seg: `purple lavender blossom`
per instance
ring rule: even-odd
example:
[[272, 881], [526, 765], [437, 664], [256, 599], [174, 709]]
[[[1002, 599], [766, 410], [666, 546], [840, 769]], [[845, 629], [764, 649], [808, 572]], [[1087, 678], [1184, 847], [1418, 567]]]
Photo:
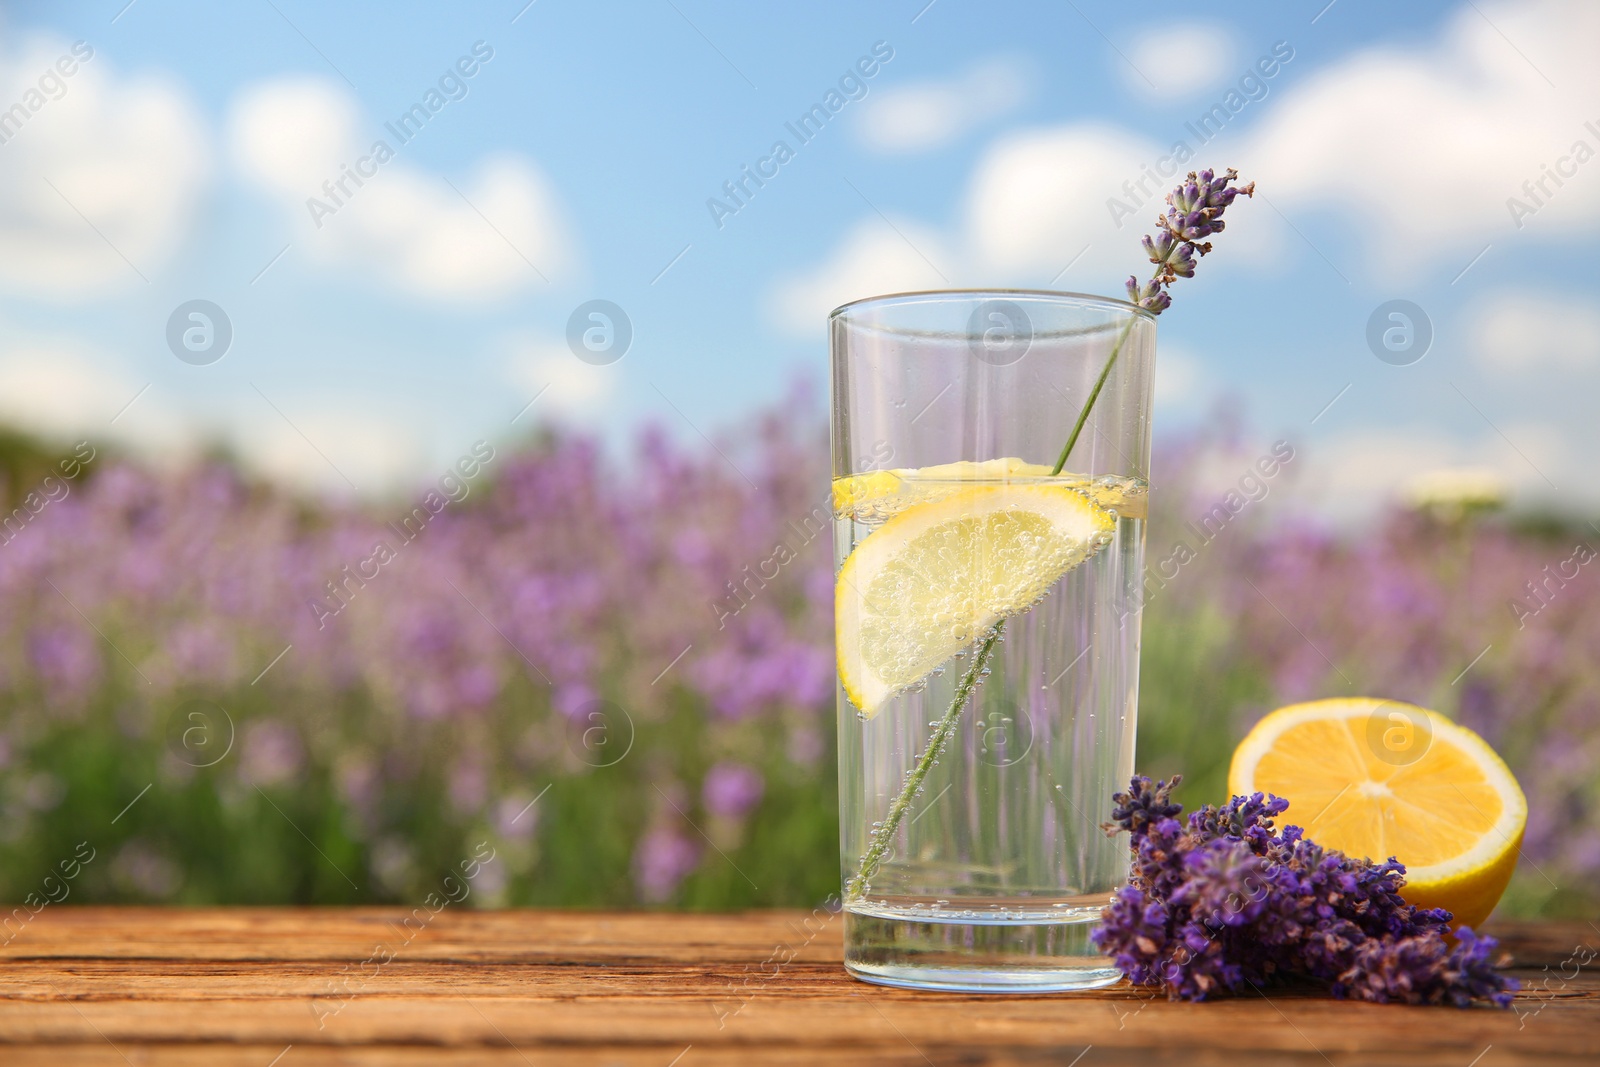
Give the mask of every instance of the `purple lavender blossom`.
[[1234, 187], [1230, 184], [1238, 178], [1237, 172], [1230, 167], [1220, 179], [1209, 169], [1187, 174], [1186, 181], [1167, 195], [1168, 210], [1156, 220], [1160, 229], [1155, 236], [1144, 236], [1142, 243], [1148, 258], [1158, 268], [1150, 280], [1142, 284], [1132, 275], [1126, 284], [1130, 301], [1158, 315], [1171, 305], [1170, 295], [1164, 290], [1177, 278], [1193, 276], [1198, 258], [1210, 252], [1213, 244], [1203, 239], [1225, 229], [1223, 214], [1238, 195], [1253, 196], [1255, 183]]
[[658, 827], [646, 833], [639, 843], [634, 855], [634, 876], [641, 898], [649, 903], [660, 903], [670, 898], [681, 881], [698, 866], [700, 850], [696, 844], [674, 827]]
[[834, 692], [833, 658], [827, 650], [794, 639], [786, 620], [773, 607], [756, 603], [729, 625], [721, 642], [689, 666], [688, 674], [720, 715], [730, 719], [748, 718], [782, 705], [817, 706]]
[[1116, 893], [1093, 940], [1137, 984], [1163, 986], [1172, 999], [1197, 1000], [1263, 986], [1291, 974], [1325, 981], [1335, 997], [1382, 1002], [1468, 1006], [1478, 999], [1507, 1007], [1518, 982], [1495, 972], [1492, 960], [1496, 942], [1461, 926], [1454, 946], [1446, 939], [1451, 914], [1408, 905], [1399, 894], [1405, 869], [1393, 859], [1378, 865], [1319, 847], [1293, 825], [1275, 833], [1273, 819], [1289, 807], [1285, 800], [1265, 795], [1237, 796], [1221, 808], [1203, 807], [1181, 825], [1170, 793], [1177, 782], [1135, 777], [1127, 793], [1118, 794], [1109, 832], [1130, 831], [1134, 856], [1131, 882]]
[[493, 805], [491, 825], [500, 838], [511, 841], [527, 841], [534, 837], [540, 821], [536, 798], [527, 796], [519, 792], [501, 798]]
[[483, 809], [488, 799], [490, 785], [484, 761], [478, 753], [469, 752], [459, 759], [450, 770], [447, 792], [454, 810], [464, 814], [476, 814]]
[[759, 771], [745, 764], [725, 761], [714, 765], [706, 774], [702, 789], [702, 799], [706, 809], [713, 816], [735, 820], [742, 819], [759, 803], [764, 791], [765, 782]]
[[85, 628], [65, 624], [38, 627], [28, 634], [27, 647], [29, 661], [53, 702], [69, 704], [83, 698], [100, 680], [102, 661], [93, 632], [85, 632]]
[[265, 719], [251, 723], [244, 728], [240, 741], [240, 778], [248, 784], [259, 786], [271, 786], [291, 780], [298, 774], [304, 762], [303, 747], [299, 737], [293, 727], [277, 719]]

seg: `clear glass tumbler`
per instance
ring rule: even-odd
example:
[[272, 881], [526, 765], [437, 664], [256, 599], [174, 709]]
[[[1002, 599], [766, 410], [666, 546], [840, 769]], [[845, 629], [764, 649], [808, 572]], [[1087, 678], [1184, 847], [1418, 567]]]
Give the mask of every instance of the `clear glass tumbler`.
[[831, 314], [832, 428], [839, 663], [839, 783], [847, 970], [861, 979], [889, 985], [972, 991], [1057, 991], [1107, 986], [1122, 976], [1088, 941], [1103, 908], [1130, 870], [1126, 840], [1106, 837], [1113, 793], [1127, 785], [1134, 759], [1155, 317], [1122, 300], [1051, 292], [949, 291], [886, 296], [850, 303]]

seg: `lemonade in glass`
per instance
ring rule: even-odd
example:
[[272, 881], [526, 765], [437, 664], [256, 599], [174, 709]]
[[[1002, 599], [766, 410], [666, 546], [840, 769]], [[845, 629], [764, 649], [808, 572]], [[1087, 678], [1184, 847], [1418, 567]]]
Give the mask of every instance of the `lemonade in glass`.
[[832, 315], [834, 484], [841, 833], [847, 969], [876, 983], [964, 990], [1063, 990], [1111, 984], [1121, 973], [1088, 942], [1102, 909], [1129, 872], [1126, 844], [1105, 836], [1112, 794], [1126, 783], [1133, 767], [1155, 316], [1123, 301], [1055, 293], [998, 291], [904, 294], [847, 304]]

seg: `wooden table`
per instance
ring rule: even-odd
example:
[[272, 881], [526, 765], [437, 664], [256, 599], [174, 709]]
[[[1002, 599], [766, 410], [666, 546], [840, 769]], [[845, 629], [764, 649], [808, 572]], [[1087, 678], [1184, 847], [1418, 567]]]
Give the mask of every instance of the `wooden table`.
[[326, 1064], [642, 1065], [649, 1067], [762, 1064], [892, 1065], [1051, 1064], [1397, 1064], [1466, 1067], [1600, 1062], [1600, 927], [1587, 923], [1504, 924], [1497, 929], [1527, 986], [1514, 1011], [1427, 1009], [1334, 1002], [1300, 989], [1203, 1005], [1171, 1004], [1125, 985], [1094, 993], [1051, 996], [977, 996], [907, 992], [868, 986], [849, 979], [840, 967], [840, 919], [827, 913], [765, 912], [729, 916], [466, 911], [448, 908], [402, 928], [402, 909], [133, 909], [48, 906], [4, 946], [0, 1063], [8, 1067], [161, 1064], [291, 1067]]

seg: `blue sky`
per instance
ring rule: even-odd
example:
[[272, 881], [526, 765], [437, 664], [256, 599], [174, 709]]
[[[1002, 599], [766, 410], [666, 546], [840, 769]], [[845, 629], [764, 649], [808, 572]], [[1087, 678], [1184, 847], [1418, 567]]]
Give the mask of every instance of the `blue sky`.
[[[56, 437], [100, 437], [173, 460], [219, 438], [257, 469], [306, 484], [371, 492], [431, 476], [482, 436], [499, 441], [551, 420], [595, 428], [617, 440], [652, 419], [689, 441], [782, 399], [795, 379], [826, 380], [825, 310], [847, 298], [907, 288], [1006, 285], [1120, 293], [1155, 205], [1116, 226], [1110, 200], [1181, 139], [1200, 165], [1237, 165], [1262, 186], [1161, 322], [1159, 424], [1173, 429], [1204, 418], [1218, 396], [1234, 397], [1263, 446], [1280, 436], [1304, 445], [1307, 503], [1354, 515], [1433, 468], [1485, 468], [1528, 501], [1600, 498], [1592, 404], [1600, 381], [1600, 270], [1589, 250], [1600, 222], [1600, 163], [1573, 155], [1578, 141], [1600, 151], [1600, 78], [1585, 50], [1600, 30], [1585, 4], [1240, 4], [1198, 20], [1173, 5], [935, 3], [716, 5], [697, 0], [426, 5], [249, 0], [224, 5], [114, 0], [108, 3], [9, 3], [0, 16], [0, 109], [20, 103], [77, 40], [94, 50], [0, 146], [0, 180], [17, 193], [0, 212], [0, 417]], [[570, 314], [593, 298], [624, 308], [634, 339], [622, 359], [599, 367], [577, 359], [564, 341]], [[194, 298], [220, 305], [234, 329], [228, 353], [206, 366], [179, 361], [165, 339], [173, 309]], [[1365, 338], [1374, 309], [1395, 298], [1421, 306], [1435, 334], [1425, 357], [1402, 367], [1378, 359]], [[480, 42], [493, 52], [406, 144], [384, 130]], [[810, 142], [785, 129], [876, 47], [891, 52]], [[396, 153], [316, 227], [305, 202], [382, 137]], [[720, 227], [706, 203], [780, 140], [794, 155]], [[1187, 125], [1218, 105], [1227, 121], [1204, 147]]]

